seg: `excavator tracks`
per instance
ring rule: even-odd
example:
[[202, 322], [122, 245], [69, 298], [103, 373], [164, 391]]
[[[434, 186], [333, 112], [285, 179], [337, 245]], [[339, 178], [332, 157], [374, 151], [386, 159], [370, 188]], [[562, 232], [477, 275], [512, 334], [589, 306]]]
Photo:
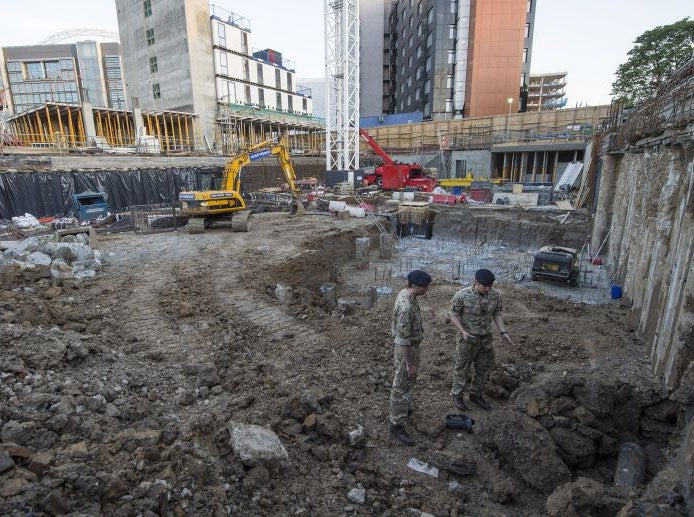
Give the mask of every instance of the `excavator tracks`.
[[232, 228], [232, 232], [247, 232], [248, 230], [249, 221], [251, 216], [251, 210], [245, 210], [238, 212], [234, 213], [231, 220]]
[[188, 219], [187, 228], [189, 234], [197, 234], [204, 233], [205, 229], [206, 217], [191, 217]]

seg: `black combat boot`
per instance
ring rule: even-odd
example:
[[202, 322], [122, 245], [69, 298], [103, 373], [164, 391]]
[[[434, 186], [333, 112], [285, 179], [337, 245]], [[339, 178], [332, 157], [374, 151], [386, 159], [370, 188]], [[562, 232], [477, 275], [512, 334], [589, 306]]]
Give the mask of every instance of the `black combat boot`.
[[483, 410], [487, 411], [491, 409], [491, 405], [482, 397], [482, 395], [474, 393], [470, 393], [469, 398], [470, 402], [472, 402], [479, 406]]
[[453, 397], [455, 406], [456, 406], [459, 410], [464, 411], [468, 409], [467, 405], [464, 400], [464, 396], [463, 393], [459, 393], [461, 394], [455, 395]]
[[403, 425], [390, 425], [390, 434], [404, 444], [404, 445], [411, 446], [415, 444], [415, 441], [409, 433], [405, 429]]

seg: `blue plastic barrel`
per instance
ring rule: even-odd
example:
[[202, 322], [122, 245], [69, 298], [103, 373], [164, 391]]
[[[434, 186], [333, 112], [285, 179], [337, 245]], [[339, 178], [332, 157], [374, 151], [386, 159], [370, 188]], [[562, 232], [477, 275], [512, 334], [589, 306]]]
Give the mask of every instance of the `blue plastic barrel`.
[[622, 295], [622, 290], [621, 286], [617, 285], [611, 285], [611, 296], [613, 300], [621, 299]]

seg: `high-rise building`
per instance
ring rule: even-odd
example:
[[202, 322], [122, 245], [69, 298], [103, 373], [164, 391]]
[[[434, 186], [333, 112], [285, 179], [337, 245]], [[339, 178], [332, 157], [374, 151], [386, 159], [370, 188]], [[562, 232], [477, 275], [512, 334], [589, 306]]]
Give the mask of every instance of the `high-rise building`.
[[566, 80], [567, 72], [554, 72], [556, 73], [534, 74], [530, 74], [528, 83], [527, 111], [543, 111], [561, 108], [567, 104], [567, 99], [565, 95]]
[[[361, 96], [368, 99], [386, 97], [381, 107], [382, 113], [401, 113], [421, 111], [426, 119], [446, 119], [504, 114], [509, 110], [508, 99], [512, 99], [510, 108], [518, 112], [521, 87], [526, 83], [530, 68], [536, 0], [365, 0], [370, 21], [366, 26], [362, 24], [361, 53], [384, 55], [379, 82], [372, 77], [363, 79]], [[377, 37], [372, 33], [380, 25], [377, 16], [388, 17], [381, 45], [376, 45]], [[363, 103], [363, 116], [371, 114], [371, 108]]]
[[127, 102], [125, 86], [122, 79], [121, 64], [121, 52], [119, 43], [98, 43], [94, 41], [82, 41], [72, 44], [21, 46], [0, 48], [0, 110], [6, 109], [18, 113], [40, 106], [47, 102], [73, 104], [89, 101], [93, 106], [125, 110]]
[[125, 74], [131, 96], [139, 98], [140, 106], [146, 109], [164, 109], [196, 113], [198, 118], [197, 134], [212, 142], [219, 133], [220, 126], [237, 127], [243, 122], [248, 128], [257, 123], [257, 131], [264, 131], [261, 124], [276, 123], [277, 128], [287, 130], [297, 124], [316, 124], [312, 117], [312, 103], [309, 93], [296, 83], [294, 63], [272, 49], [256, 50], [252, 45], [250, 20], [202, 0], [116, 0], [119, 29], [123, 50]]

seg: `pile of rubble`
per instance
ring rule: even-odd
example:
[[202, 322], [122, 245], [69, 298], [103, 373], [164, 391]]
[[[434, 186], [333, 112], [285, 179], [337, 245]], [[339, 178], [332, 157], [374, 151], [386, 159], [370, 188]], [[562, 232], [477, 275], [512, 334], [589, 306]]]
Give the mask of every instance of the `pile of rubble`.
[[12, 288], [25, 283], [31, 283], [43, 279], [51, 279], [57, 283], [61, 283], [67, 280], [80, 280], [94, 277], [102, 268], [102, 257], [99, 251], [91, 248], [88, 243], [88, 235], [80, 233], [76, 235], [67, 235], [58, 240], [54, 236], [40, 237], [33, 236], [20, 241], [0, 241], [0, 284], [5, 288]]

